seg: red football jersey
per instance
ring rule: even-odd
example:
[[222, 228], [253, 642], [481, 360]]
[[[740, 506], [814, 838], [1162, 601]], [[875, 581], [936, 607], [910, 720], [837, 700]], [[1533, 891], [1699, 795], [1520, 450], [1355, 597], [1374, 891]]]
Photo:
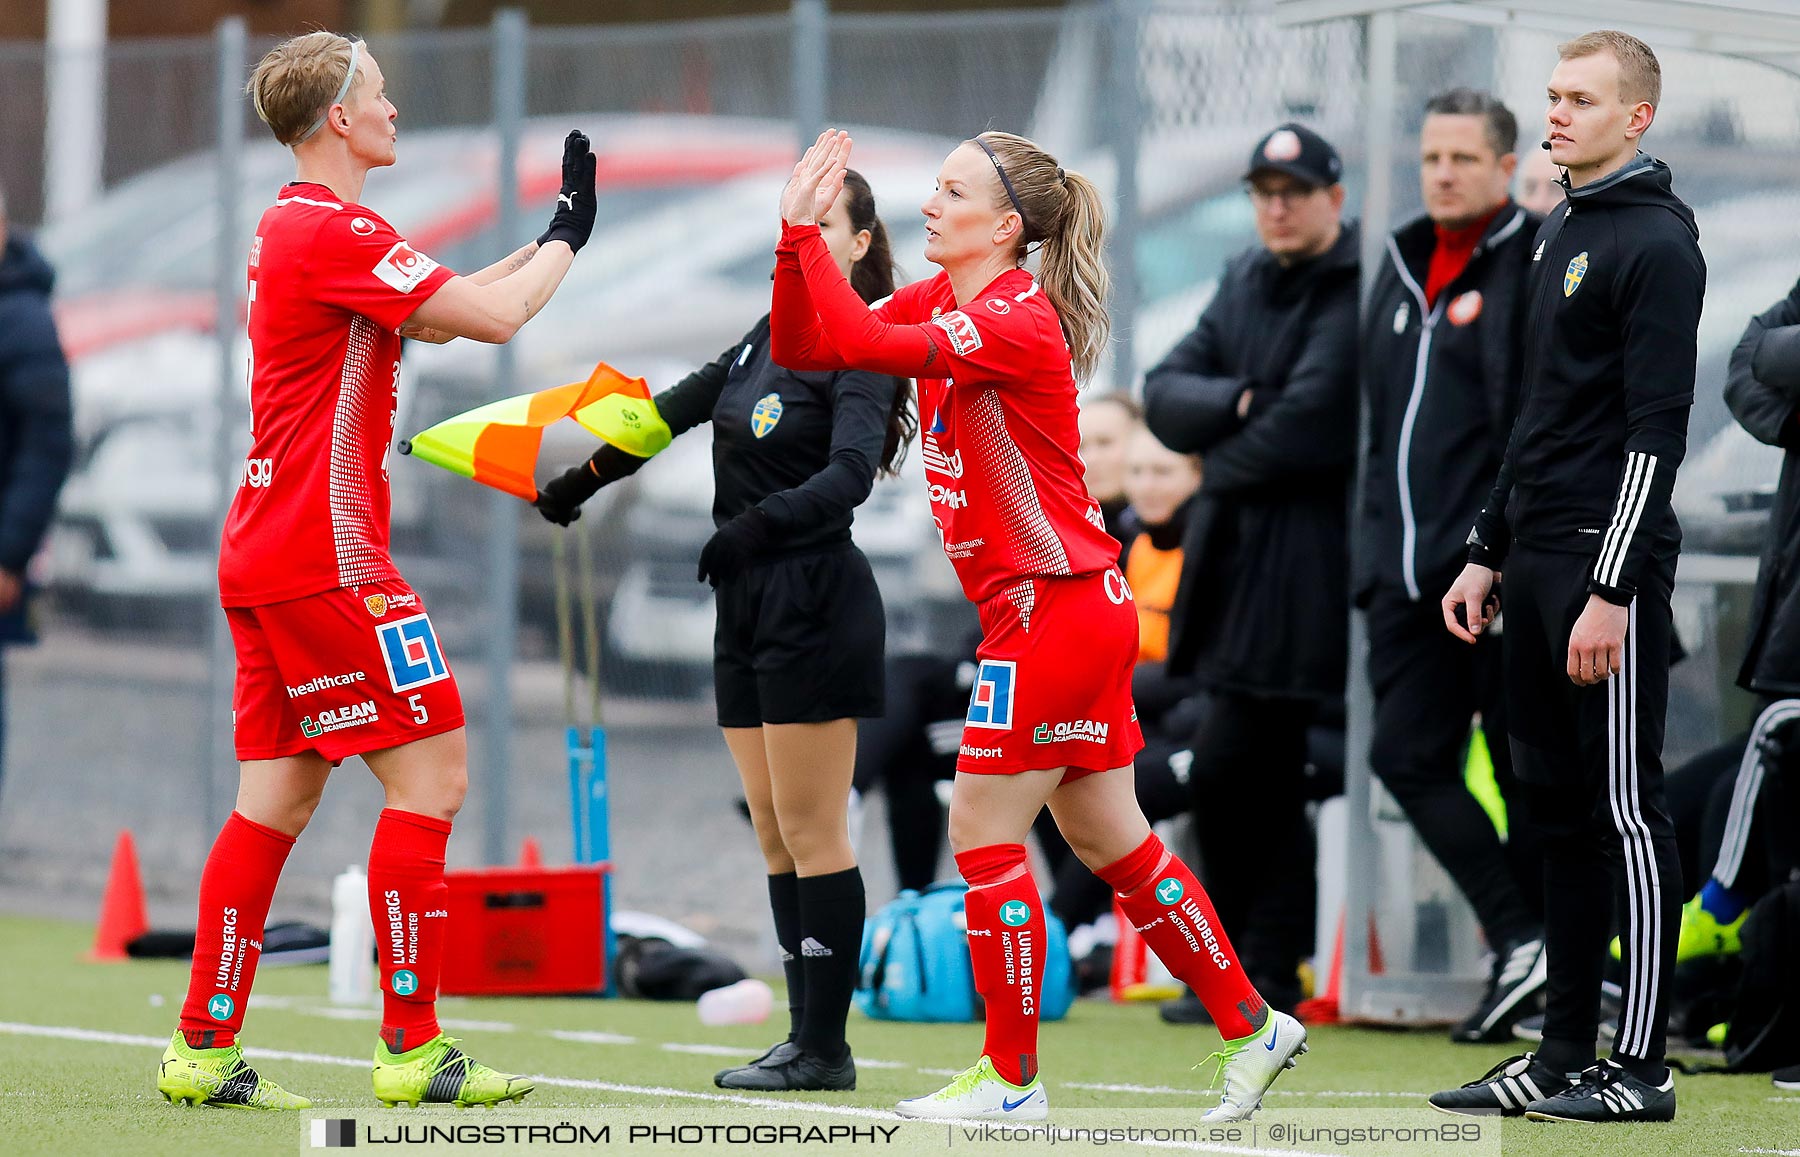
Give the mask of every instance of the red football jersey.
[[1003, 593], [1030, 594], [1025, 578], [1092, 574], [1116, 565], [1121, 546], [1106, 533], [1100, 507], [1086, 489], [1079, 447], [1077, 391], [1069, 351], [1057, 313], [1030, 273], [1021, 269], [1002, 274], [964, 308], [958, 309], [947, 273], [902, 288], [878, 311], [889, 323], [933, 325], [946, 376], [918, 379], [922, 451], [935, 521], [968, 598], [978, 603]]
[[386, 456], [393, 438], [401, 341], [395, 330], [454, 273], [412, 249], [380, 216], [365, 207], [343, 202], [321, 184], [298, 182], [287, 185], [259, 223], [249, 256], [249, 319], [252, 444], [224, 530], [220, 559], [221, 596], [224, 606], [266, 605], [328, 590], [399, 578], [389, 552], [390, 490]]

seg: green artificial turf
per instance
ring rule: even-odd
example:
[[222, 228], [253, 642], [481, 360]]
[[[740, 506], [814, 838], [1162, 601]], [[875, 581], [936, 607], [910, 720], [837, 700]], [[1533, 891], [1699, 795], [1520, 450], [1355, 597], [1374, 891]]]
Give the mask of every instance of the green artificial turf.
[[[514, 1152], [692, 1152], [707, 1146], [630, 1141], [629, 1126], [894, 1126], [885, 1112], [898, 1098], [929, 1092], [978, 1054], [980, 1027], [874, 1023], [853, 1012], [850, 1035], [861, 1065], [855, 1093], [733, 1098], [711, 1084], [713, 1071], [758, 1053], [778, 1035], [776, 1024], [705, 1028], [690, 1004], [564, 999], [446, 999], [439, 1012], [470, 1054], [496, 1067], [548, 1078], [523, 1106], [463, 1113], [440, 1107], [411, 1111], [379, 1109], [370, 1096], [366, 1063], [375, 1042], [374, 1012], [330, 1007], [324, 967], [264, 968], [249, 1012], [245, 1043], [260, 1070], [314, 1101], [317, 1115], [353, 1119], [377, 1131], [426, 1124], [558, 1124], [610, 1128], [609, 1146], [522, 1144]], [[187, 975], [186, 962], [85, 963], [81, 958], [91, 930], [70, 922], [0, 918], [0, 1153], [233, 1154], [311, 1152], [306, 1116], [170, 1107], [153, 1089], [159, 1049], [174, 1027]], [[1437, 1125], [1465, 1120], [1417, 1112], [1428, 1092], [1471, 1079], [1514, 1049], [1451, 1045], [1441, 1033], [1314, 1027], [1310, 1056], [1278, 1083], [1256, 1121], [1258, 1133], [1200, 1137], [1153, 1147], [1158, 1152], [1425, 1154], [1626, 1154], [1632, 1157], [1800, 1151], [1800, 1095], [1780, 1095], [1765, 1075], [1678, 1077], [1681, 1116], [1670, 1126], [1579, 1127], [1506, 1121], [1501, 1145], [1276, 1141], [1273, 1125]], [[1044, 1026], [1040, 1056], [1056, 1125], [1194, 1129], [1208, 1104], [1212, 1067], [1195, 1068], [1219, 1043], [1212, 1030], [1164, 1026], [1151, 1008], [1081, 1000], [1066, 1021]], [[912, 1151], [1022, 1152], [1050, 1150], [1048, 1141], [976, 1146], [941, 1126], [907, 1126]], [[910, 1151], [894, 1142], [815, 1136], [732, 1147], [739, 1152]], [[497, 1152], [500, 1148], [420, 1146], [406, 1152]], [[258, 1058], [256, 1048], [310, 1055]], [[67, 1029], [121, 1037], [70, 1039]], [[63, 1035], [33, 1035], [23, 1026], [42, 1026]]]

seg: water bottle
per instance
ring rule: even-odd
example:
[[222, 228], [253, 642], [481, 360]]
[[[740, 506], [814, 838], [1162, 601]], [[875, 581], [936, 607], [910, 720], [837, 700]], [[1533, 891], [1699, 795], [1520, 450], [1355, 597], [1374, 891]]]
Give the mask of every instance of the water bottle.
[[749, 978], [730, 985], [706, 991], [699, 997], [697, 1011], [701, 1023], [710, 1026], [738, 1024], [757, 1024], [767, 1019], [773, 1004], [773, 992], [769, 985], [755, 978]]
[[352, 865], [334, 879], [332, 891], [332, 917], [329, 958], [329, 997], [332, 1004], [366, 1006], [372, 1002], [374, 991], [374, 931], [368, 903], [367, 878], [360, 866]]

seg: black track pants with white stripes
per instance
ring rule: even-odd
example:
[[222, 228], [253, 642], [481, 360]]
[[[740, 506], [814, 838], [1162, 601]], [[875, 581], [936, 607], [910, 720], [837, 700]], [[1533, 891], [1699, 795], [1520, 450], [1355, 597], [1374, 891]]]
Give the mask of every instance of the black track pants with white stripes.
[[1623, 946], [1623, 1005], [1614, 1055], [1623, 1061], [1660, 1062], [1664, 1055], [1666, 1025], [1684, 885], [1664, 793], [1661, 756], [1668, 697], [1674, 559], [1650, 561], [1632, 605], [1620, 672], [1598, 685], [1578, 688], [1567, 676], [1567, 655], [1570, 632], [1588, 600], [1589, 556], [1542, 551], [1516, 544], [1504, 567], [1504, 663], [1515, 774], [1525, 788], [1528, 817], [1544, 842], [1547, 967], [1545, 1038], [1568, 1048], [1590, 1049], [1594, 1040], [1607, 947], [1616, 925]]

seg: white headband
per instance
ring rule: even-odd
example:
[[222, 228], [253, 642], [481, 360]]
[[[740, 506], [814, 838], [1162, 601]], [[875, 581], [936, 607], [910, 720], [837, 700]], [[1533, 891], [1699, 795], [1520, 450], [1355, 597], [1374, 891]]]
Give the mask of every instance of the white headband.
[[336, 95], [307, 130], [293, 144], [300, 144], [311, 138], [324, 124], [332, 108], [344, 100], [355, 77], [359, 59], [360, 42], [352, 40], [350, 44], [349, 65], [344, 79]]

